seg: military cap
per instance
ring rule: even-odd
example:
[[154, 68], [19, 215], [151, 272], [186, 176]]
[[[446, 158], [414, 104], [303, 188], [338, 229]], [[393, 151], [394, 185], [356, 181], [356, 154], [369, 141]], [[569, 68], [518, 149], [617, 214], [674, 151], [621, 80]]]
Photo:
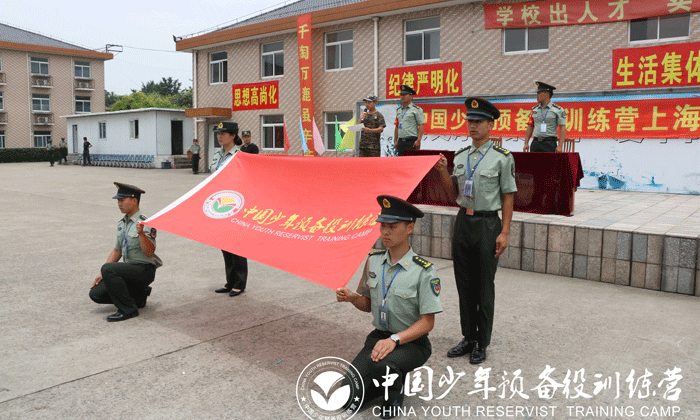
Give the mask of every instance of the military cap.
[[401, 85], [400, 88], [401, 89], [400, 94], [405, 94], [416, 95], [416, 91], [411, 87], [407, 85]]
[[237, 134], [239, 130], [238, 125], [236, 122], [226, 121], [222, 121], [224, 122], [220, 122], [218, 126], [213, 130], [215, 133], [222, 132], [227, 132], [233, 134]]
[[249, 130], [244, 130], [241, 132], [241, 136], [243, 137], [247, 136], [251, 136], [251, 131]]
[[537, 81], [536, 84], [538, 93], [542, 91], [547, 91], [553, 94], [553, 91], [557, 88], [543, 82]]
[[146, 193], [141, 189], [132, 185], [120, 183], [118, 182], [114, 182], [118, 189], [117, 194], [112, 198], [115, 199], [129, 198], [133, 197], [139, 199], [141, 194]]
[[396, 223], [402, 221], [411, 222], [415, 222], [417, 218], [420, 218], [424, 216], [423, 212], [413, 205], [404, 200], [397, 197], [386, 195], [381, 195], [376, 198], [382, 208], [381, 213], [375, 221], [381, 223]]
[[470, 97], [464, 102], [467, 109], [466, 120], [497, 120], [500, 116], [500, 111], [490, 102], [484, 99], [476, 97]]
[[364, 98], [361, 100], [370, 102], [374, 101], [378, 101], [378, 100], [377, 96], [373, 95], [369, 95]]

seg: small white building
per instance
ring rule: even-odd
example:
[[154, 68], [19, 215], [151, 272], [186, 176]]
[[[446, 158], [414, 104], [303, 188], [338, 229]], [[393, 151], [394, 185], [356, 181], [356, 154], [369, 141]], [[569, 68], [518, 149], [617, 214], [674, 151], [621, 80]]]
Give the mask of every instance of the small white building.
[[[67, 121], [67, 128], [66, 139], [69, 144], [69, 151], [81, 154], [84, 136], [92, 145], [90, 154], [143, 155], [154, 156], [153, 163], [156, 168], [162, 167], [160, 162], [171, 160], [172, 156], [185, 154], [192, 144], [193, 120], [185, 117], [185, 110], [157, 108], [144, 108], [142, 109], [63, 116]], [[183, 137], [185, 133], [189, 134], [187, 138]], [[59, 143], [57, 138], [54, 144]]]

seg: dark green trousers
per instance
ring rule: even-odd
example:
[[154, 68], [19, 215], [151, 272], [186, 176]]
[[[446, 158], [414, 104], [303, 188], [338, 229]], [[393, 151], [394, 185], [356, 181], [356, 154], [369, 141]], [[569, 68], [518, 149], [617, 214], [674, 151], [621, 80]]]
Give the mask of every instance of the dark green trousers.
[[89, 295], [94, 302], [102, 304], [114, 304], [121, 313], [128, 315], [138, 310], [134, 298], [144, 291], [153, 281], [155, 276], [156, 267], [151, 264], [136, 264], [120, 262], [106, 263], [101, 267], [102, 281], [90, 290]]
[[476, 341], [484, 348], [490, 344], [493, 324], [495, 293], [494, 279], [497, 267], [498, 259], [494, 257], [496, 240], [502, 229], [500, 217], [485, 217], [469, 216], [461, 209], [456, 219], [453, 235], [452, 251], [453, 255], [453, 264], [459, 299], [462, 335], [469, 340]]
[[558, 144], [558, 140], [547, 140], [541, 141], [533, 139], [530, 146], [530, 152], [555, 152]]
[[242, 291], [246, 288], [248, 272], [247, 259], [244, 257], [222, 250], [223, 256], [225, 263], [226, 282], [225, 287], [228, 289], [237, 289]]
[[[367, 337], [363, 348], [358, 354], [352, 363], [362, 377], [365, 389], [365, 402], [369, 401], [380, 396], [384, 397], [385, 384], [388, 366], [390, 374], [398, 374], [392, 385], [389, 386], [389, 399], [394, 398], [400, 394], [407, 373], [425, 364], [432, 352], [431, 344], [427, 335], [421, 337], [411, 342], [399, 345], [383, 359], [378, 362], [372, 361], [371, 356], [372, 351], [377, 342], [390, 337], [392, 332], [374, 329]], [[373, 379], [378, 381], [379, 387], [375, 386]]]

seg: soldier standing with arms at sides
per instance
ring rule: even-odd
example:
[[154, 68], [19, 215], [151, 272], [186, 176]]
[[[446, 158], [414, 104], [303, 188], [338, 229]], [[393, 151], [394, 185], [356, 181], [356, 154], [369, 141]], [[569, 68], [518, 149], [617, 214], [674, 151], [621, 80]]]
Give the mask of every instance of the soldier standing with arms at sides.
[[59, 150], [60, 154], [59, 155], [59, 165], [61, 164], [61, 160], [63, 160], [65, 165], [66, 163], [67, 165], [67, 156], [68, 152], [67, 143], [65, 140], [65, 138], [61, 138], [61, 140], [59, 144]]
[[[154, 281], [156, 268], [162, 266], [162, 260], [155, 254], [156, 240], [156, 230], [142, 224], [148, 218], [139, 211], [140, 196], [144, 191], [132, 185], [115, 182], [119, 192], [112, 198], [118, 200], [119, 210], [126, 215], [118, 222], [116, 241], [113, 249], [91, 287], [89, 295], [94, 302], [102, 304], [114, 304], [117, 308], [117, 312], [107, 317], [107, 322], [118, 322], [139, 316], [138, 308], [145, 307], [147, 299], [151, 292], [150, 284]], [[125, 262], [118, 262], [123, 257]]]
[[405, 151], [411, 149], [420, 149], [424, 128], [424, 117], [423, 110], [412, 102], [413, 96], [417, 94], [414, 89], [406, 85], [401, 85], [400, 97], [401, 105], [397, 110], [397, 116], [395, 124], [394, 139], [394, 145], [397, 151], [398, 156], [403, 156]]
[[[54, 165], [54, 160], [55, 162], [54, 155], [55, 148], [54, 146], [51, 139], [48, 139], [47, 144], [47, 149], [49, 153], [49, 157], [50, 165], [52, 168]], [[60, 165], [60, 160], [59, 163]]]
[[383, 209], [376, 221], [381, 223], [380, 231], [383, 245], [389, 250], [372, 252], [367, 259], [361, 280], [355, 293], [346, 288], [336, 289], [336, 297], [339, 302], [350, 302], [359, 310], [372, 313], [375, 329], [367, 337], [363, 348], [352, 363], [362, 377], [365, 388], [365, 401], [369, 401], [381, 395], [384, 386], [375, 387], [374, 378], [382, 385], [387, 375], [398, 375], [385, 393], [381, 409], [381, 418], [392, 418], [396, 416], [396, 407], [403, 406], [403, 394], [400, 389], [404, 383], [406, 373], [424, 364], [431, 355], [432, 350], [428, 335], [434, 326], [436, 313], [442, 312], [440, 297], [440, 280], [432, 264], [415, 254], [410, 246], [409, 240], [417, 218], [423, 217], [424, 213], [411, 204], [397, 197], [383, 195], [376, 198]]
[[[451, 176], [447, 171], [447, 160], [443, 155], [436, 165], [443, 184], [460, 205], [454, 228], [452, 248], [454, 272], [459, 296], [461, 327], [463, 338], [461, 342], [447, 353], [448, 357], [459, 357], [470, 353], [470, 364], [479, 364], [486, 360], [486, 349], [490, 343], [493, 324], [495, 293], [494, 279], [499, 257], [507, 247], [513, 208], [514, 195], [516, 191], [514, 159], [508, 150], [495, 146], [490, 140], [490, 132], [501, 113], [496, 107], [484, 99], [472, 97], [466, 100], [468, 128], [473, 144], [456, 152], [454, 159], [454, 169]], [[498, 215], [498, 210], [502, 210], [502, 222]]]
[[84, 137], [83, 150], [83, 161], [82, 165], [84, 166], [88, 165], [89, 167], [91, 164], [90, 155], [90, 151], [88, 150], [92, 147], [91, 143], [88, 142], [87, 137]]
[[[550, 101], [555, 87], [542, 82], [536, 82], [537, 88], [537, 98], [538, 104], [533, 109], [528, 125], [523, 151], [527, 153], [529, 149], [533, 152], [554, 152], [561, 153], [566, 136], [566, 111], [560, 106]], [[534, 139], [530, 148], [529, 141], [534, 132]], [[557, 128], [559, 128], [558, 139], [557, 136]]]
[[365, 125], [362, 129], [359, 150], [359, 157], [381, 157], [381, 145], [380, 147], [381, 134], [386, 126], [384, 118], [380, 112], [376, 110], [376, 106], [378, 98], [374, 95], [369, 95], [363, 99], [366, 108], [362, 115], [360, 122]]
[[192, 170], [194, 174], [198, 174], [199, 169], [200, 151], [200, 147], [197, 139], [193, 139], [193, 143], [191, 147], [189, 149], [192, 153]]
[[[215, 172], [218, 170], [239, 151], [239, 147], [243, 143], [238, 134], [238, 124], [235, 122], [225, 121], [220, 123], [214, 131], [216, 133], [217, 139], [222, 148], [215, 153], [210, 168], [211, 172]], [[226, 293], [231, 297], [241, 295], [244, 291], [246, 286], [248, 273], [247, 259], [229, 252], [222, 250], [223, 256], [225, 263], [226, 283], [224, 287], [215, 290], [216, 293]]]

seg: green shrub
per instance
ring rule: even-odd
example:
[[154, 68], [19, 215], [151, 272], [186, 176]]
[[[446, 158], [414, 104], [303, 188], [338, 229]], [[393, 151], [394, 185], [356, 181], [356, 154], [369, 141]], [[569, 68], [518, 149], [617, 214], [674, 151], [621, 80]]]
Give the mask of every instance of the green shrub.
[[[45, 148], [4, 148], [0, 150], [0, 163], [17, 162], [49, 162], [49, 151]], [[57, 161], [61, 152], [58, 149], [54, 149], [54, 159]]]

